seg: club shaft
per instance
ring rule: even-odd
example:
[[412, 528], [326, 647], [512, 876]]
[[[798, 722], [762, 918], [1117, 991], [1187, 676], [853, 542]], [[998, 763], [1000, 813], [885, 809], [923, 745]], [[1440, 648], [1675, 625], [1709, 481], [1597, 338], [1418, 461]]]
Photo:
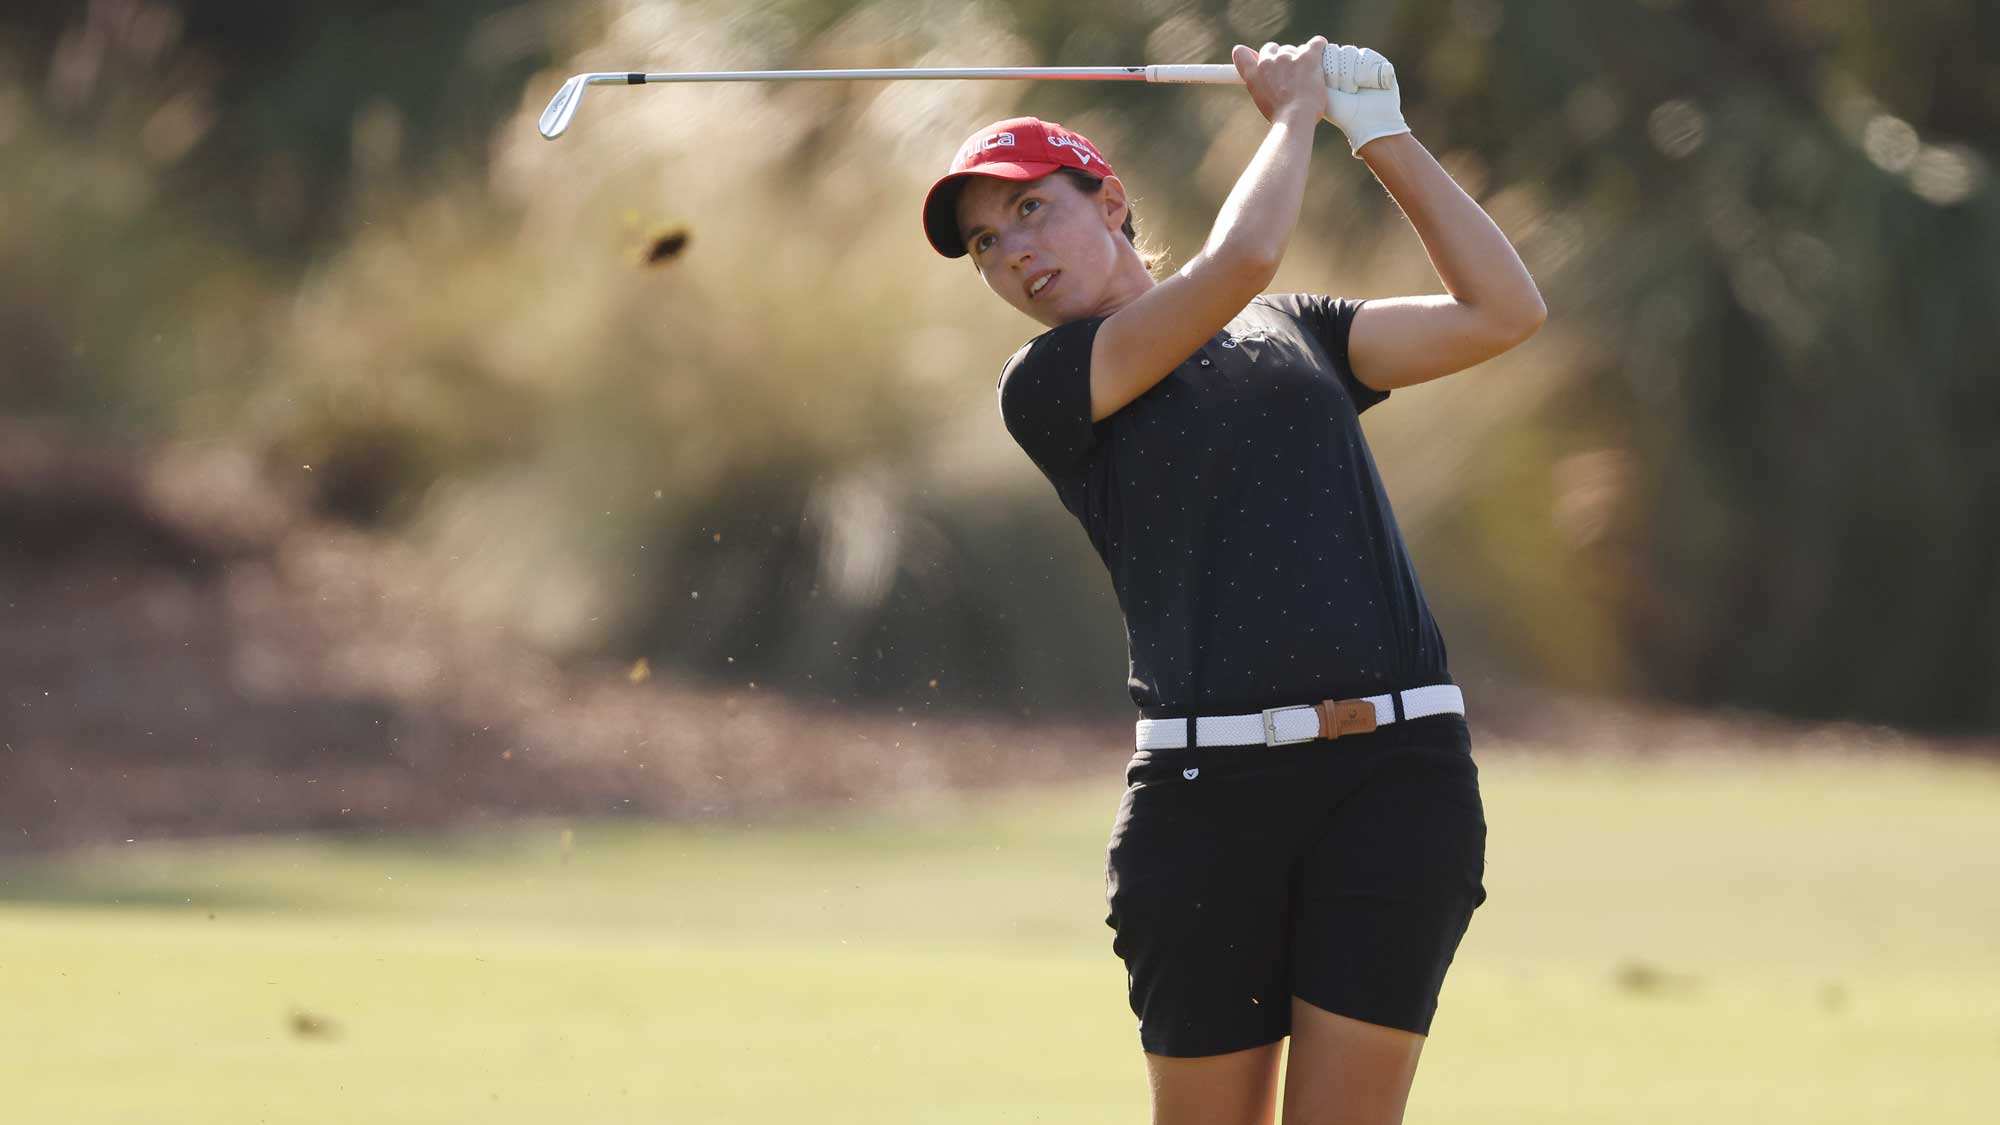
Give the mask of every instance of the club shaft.
[[[1243, 80], [1235, 66], [1199, 64], [1112, 67], [898, 68], [697, 72], [598, 72], [573, 75], [560, 89], [538, 121], [542, 135], [553, 140], [567, 128], [587, 86], [605, 84], [637, 85], [694, 82], [748, 82], [873, 80], [1046, 80], [1143, 82], [1181, 84], [1240, 84]], [[1354, 78], [1362, 88], [1394, 89], [1393, 71], [1384, 60]], [[1327, 59], [1333, 59], [1333, 48], [1329, 45]]]
[[[629, 74], [623, 78], [633, 86], [655, 82], [845, 82], [891, 81], [909, 78], [1027, 78], [1034, 80], [1079, 80], [1083, 82], [1146, 82], [1145, 66], [939, 66], [935, 68], [898, 68], [874, 70], [711, 70], [707, 72], [677, 72], [673, 74]], [[1237, 72], [1233, 65], [1217, 69]]]
[[553, 139], [565, 131], [586, 89], [592, 85], [630, 85], [696, 82], [737, 82], [930, 79], [1055, 80], [1193, 83], [1242, 82], [1234, 66], [1189, 65], [1155, 66], [1130, 67], [992, 68], [901, 68], [705, 72], [603, 72], [576, 74], [563, 85], [538, 121], [542, 136]]

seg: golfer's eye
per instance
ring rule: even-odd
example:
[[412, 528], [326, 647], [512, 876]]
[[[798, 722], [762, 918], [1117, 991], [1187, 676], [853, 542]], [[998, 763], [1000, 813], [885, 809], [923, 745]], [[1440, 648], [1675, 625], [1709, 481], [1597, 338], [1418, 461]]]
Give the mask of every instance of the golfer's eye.
[[1024, 199], [1021, 205], [1021, 213], [1024, 215], [1030, 213], [1031, 207], [1038, 210], [1040, 206], [1040, 201], [1035, 199]]
[[974, 239], [973, 248], [975, 253], [982, 253], [991, 246], [993, 236], [990, 234], [981, 234]]

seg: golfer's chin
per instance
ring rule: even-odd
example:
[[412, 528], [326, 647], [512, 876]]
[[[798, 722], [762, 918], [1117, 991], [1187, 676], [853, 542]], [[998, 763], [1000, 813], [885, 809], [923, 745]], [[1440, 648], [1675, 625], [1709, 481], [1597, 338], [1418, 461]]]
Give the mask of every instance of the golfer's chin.
[[1050, 328], [1057, 327], [1075, 318], [1064, 311], [1059, 304], [1052, 302], [1040, 302], [1031, 300], [1027, 303], [1019, 306], [1024, 313], [1043, 325]]
[[1016, 297], [1001, 296], [1025, 315], [1046, 327], [1055, 328], [1088, 314], [1084, 311], [1080, 311], [1072, 293], [1052, 294], [1042, 300], [1024, 294]]

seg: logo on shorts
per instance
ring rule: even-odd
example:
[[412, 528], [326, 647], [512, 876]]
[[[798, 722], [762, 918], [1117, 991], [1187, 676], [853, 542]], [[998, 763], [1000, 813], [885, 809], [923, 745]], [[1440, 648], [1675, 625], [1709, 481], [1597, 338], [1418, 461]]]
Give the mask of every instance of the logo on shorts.
[[1182, 774], [1185, 779], [1191, 780], [1196, 778], [1199, 773], [1199, 767], [1190, 767], [1183, 769]]

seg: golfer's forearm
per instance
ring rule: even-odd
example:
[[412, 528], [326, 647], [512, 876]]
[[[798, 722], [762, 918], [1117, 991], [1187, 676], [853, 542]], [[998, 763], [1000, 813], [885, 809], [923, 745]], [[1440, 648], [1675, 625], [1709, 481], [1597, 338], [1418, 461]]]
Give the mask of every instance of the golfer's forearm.
[[1204, 258], [1263, 274], [1263, 285], [1274, 275], [1300, 213], [1317, 116], [1303, 110], [1280, 114], [1222, 206], [1213, 229], [1201, 252]]
[[1408, 133], [1379, 138], [1363, 146], [1359, 154], [1401, 208], [1418, 235], [1441, 281], [1454, 299], [1508, 324], [1539, 325], [1546, 314], [1539, 291], [1513, 246], [1483, 209], [1456, 184], [1421, 143]]

